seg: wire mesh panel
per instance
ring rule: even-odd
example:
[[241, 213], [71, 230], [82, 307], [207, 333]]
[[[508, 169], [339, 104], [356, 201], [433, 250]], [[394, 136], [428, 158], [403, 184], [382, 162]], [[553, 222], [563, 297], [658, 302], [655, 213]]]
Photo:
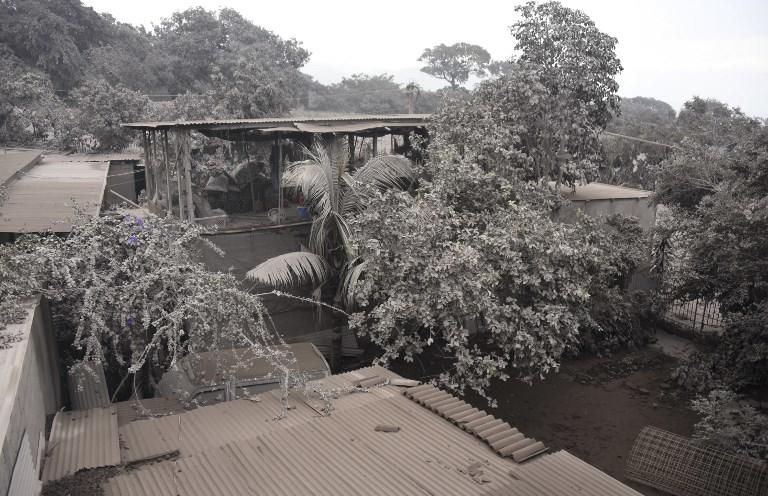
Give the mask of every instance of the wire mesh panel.
[[643, 429], [636, 439], [629, 456], [626, 468], [626, 475], [630, 479], [670, 493], [677, 496], [764, 496], [768, 494], [768, 469], [761, 463], [693, 443], [689, 439], [648, 425]]

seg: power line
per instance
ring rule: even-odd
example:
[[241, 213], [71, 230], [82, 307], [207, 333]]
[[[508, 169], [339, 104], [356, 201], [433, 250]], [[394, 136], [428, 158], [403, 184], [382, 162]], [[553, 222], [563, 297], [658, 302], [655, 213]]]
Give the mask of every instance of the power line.
[[683, 150], [683, 148], [676, 146], [650, 140], [645, 139], [607, 131], [603, 131], [602, 134], [604, 134], [630, 140], [646, 143], [678, 150]]

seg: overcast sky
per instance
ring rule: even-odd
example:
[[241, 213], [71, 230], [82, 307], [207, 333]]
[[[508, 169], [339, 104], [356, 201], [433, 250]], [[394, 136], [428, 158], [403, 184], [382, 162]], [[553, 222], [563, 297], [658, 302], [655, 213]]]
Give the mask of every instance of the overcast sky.
[[[297, 38], [313, 55], [303, 70], [324, 83], [337, 82], [341, 77], [358, 72], [373, 74], [390, 73], [401, 83], [415, 81], [432, 90], [443, 86], [442, 82], [420, 72], [418, 59], [423, 49], [441, 43], [467, 42], [484, 46], [495, 59], [507, 59], [512, 53], [514, 42], [507, 27], [515, 21], [514, 6], [521, 1], [466, 0], [462, 1], [391, 0], [382, 2], [295, 0], [287, 2], [235, 0], [83, 0], [100, 12], [108, 12], [120, 21], [150, 26], [175, 11], [199, 5], [209, 9], [232, 7], [254, 22], [286, 38]], [[677, 109], [692, 96], [712, 97], [741, 108], [750, 115], [768, 117], [768, 0], [564, 0], [563, 4], [585, 11], [602, 31], [618, 38], [618, 53], [625, 69], [619, 78], [621, 96], [650, 96], [666, 101]]]

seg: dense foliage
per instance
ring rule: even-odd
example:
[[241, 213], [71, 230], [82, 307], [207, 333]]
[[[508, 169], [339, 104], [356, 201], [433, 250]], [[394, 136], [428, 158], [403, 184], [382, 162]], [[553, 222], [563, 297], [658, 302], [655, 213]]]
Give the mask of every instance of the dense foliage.
[[768, 132], [760, 122], [717, 101], [695, 98], [686, 104], [678, 119], [679, 128], [685, 137], [677, 151], [660, 165], [657, 177], [657, 199], [671, 208], [657, 229], [657, 266], [663, 276], [663, 288], [671, 297], [687, 300], [701, 299], [717, 306], [726, 320], [725, 330], [712, 350], [694, 355], [674, 373], [678, 383], [702, 395], [696, 403], [696, 409], [705, 417], [697, 427], [697, 436], [728, 451], [766, 458], [761, 430], [765, 430], [765, 417], [737, 400], [735, 393], [747, 392], [764, 386], [768, 380], [768, 260], [768, 172]]
[[715, 389], [706, 396], [693, 401], [693, 409], [701, 416], [701, 420], [695, 425], [694, 438], [708, 445], [730, 453], [745, 455], [759, 460], [768, 461], [768, 415], [761, 413], [752, 406], [730, 390], [724, 389]]
[[[440, 359], [444, 365], [439, 380], [445, 386], [460, 390], [468, 388], [485, 395], [492, 380], [514, 378], [529, 381], [557, 369], [562, 353], [582, 347], [580, 329], [589, 330], [593, 342], [616, 330], [603, 328], [600, 314], [594, 319], [590, 312], [592, 299], [622, 288], [622, 281], [635, 265], [640, 230], [617, 223], [610, 227], [586, 218], [574, 226], [552, 220], [547, 192], [522, 183], [513, 183], [469, 163], [440, 154], [440, 162], [431, 164], [433, 182], [424, 182], [415, 193], [381, 193], [350, 223], [352, 246], [363, 261], [362, 276], [353, 287], [359, 311], [350, 318], [353, 329], [379, 347], [383, 363], [400, 358], [410, 361], [423, 352]], [[438, 160], [433, 150], [432, 161]]]
[[620, 113], [614, 116], [606, 127], [607, 131], [625, 136], [623, 137], [605, 134], [600, 137], [606, 158], [604, 166], [600, 170], [600, 178], [601, 182], [639, 187], [643, 189], [653, 190], [655, 182], [655, 167], [670, 155], [672, 149], [664, 144], [672, 146], [679, 144], [680, 138], [675, 110], [667, 103], [653, 98], [636, 97], [622, 99], [620, 103]]
[[354, 74], [349, 77], [342, 78], [341, 82], [324, 87], [320, 86], [314, 91], [311, 100], [307, 102], [310, 110], [372, 114], [394, 114], [407, 112], [407, 103], [406, 92], [399, 84], [394, 81], [392, 76], [387, 74], [376, 75]]
[[70, 366], [82, 360], [97, 360], [108, 364], [111, 373], [142, 372], [150, 383], [178, 358], [189, 352], [234, 347], [250, 347], [282, 368], [290, 363], [267, 347], [278, 342], [268, 326], [268, 317], [259, 298], [241, 290], [233, 275], [208, 271], [196, 258], [197, 249], [204, 241], [201, 228], [167, 218], [110, 215], [98, 218], [80, 218], [66, 238], [53, 235], [27, 235], [13, 244], [0, 244], [0, 316], [10, 317], [24, 298], [41, 294], [50, 300], [53, 314], [61, 323], [58, 338], [65, 363]]
[[507, 63], [513, 67], [500, 77], [481, 83], [468, 99], [456, 99], [445, 105], [435, 118], [436, 133], [443, 134], [465, 159], [480, 164], [483, 168], [522, 180], [550, 180], [566, 184], [595, 177], [602, 157], [598, 135], [618, 107], [616, 75], [621, 71], [621, 65], [615, 54], [615, 39], [600, 32], [589, 18], [579, 11], [566, 8], [555, 1], [538, 5], [530, 3], [516, 8], [522, 18], [511, 27], [521, 56]]
[[[21, 142], [47, 137], [57, 139], [50, 144], [60, 147], [77, 146], [84, 136], [95, 136], [96, 148], [111, 149], [125, 144], [125, 136], [118, 130], [119, 123], [140, 118], [231, 117], [242, 118], [284, 114], [304, 102], [309, 78], [298, 70], [308, 61], [309, 53], [296, 40], [285, 40], [247, 20], [234, 10], [225, 8], [214, 12], [198, 7], [175, 13], [163, 20], [150, 32], [116, 21], [108, 15], [99, 14], [77, 0], [54, 2], [42, 0], [7, 1], [0, 4], [0, 59], [8, 70], [0, 78], [0, 137], [7, 141]], [[148, 94], [186, 95], [179, 103], [150, 105]], [[92, 108], [82, 108], [85, 101]]]

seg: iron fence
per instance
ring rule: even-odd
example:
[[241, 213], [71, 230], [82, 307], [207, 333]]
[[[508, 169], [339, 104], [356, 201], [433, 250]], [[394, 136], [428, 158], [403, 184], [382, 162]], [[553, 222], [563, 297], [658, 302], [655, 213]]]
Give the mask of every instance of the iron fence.
[[721, 313], [719, 303], [713, 300], [700, 299], [686, 300], [669, 298], [665, 304], [664, 313], [666, 317], [674, 321], [674, 323], [684, 326], [696, 333], [719, 333], [725, 328], [726, 321]]

